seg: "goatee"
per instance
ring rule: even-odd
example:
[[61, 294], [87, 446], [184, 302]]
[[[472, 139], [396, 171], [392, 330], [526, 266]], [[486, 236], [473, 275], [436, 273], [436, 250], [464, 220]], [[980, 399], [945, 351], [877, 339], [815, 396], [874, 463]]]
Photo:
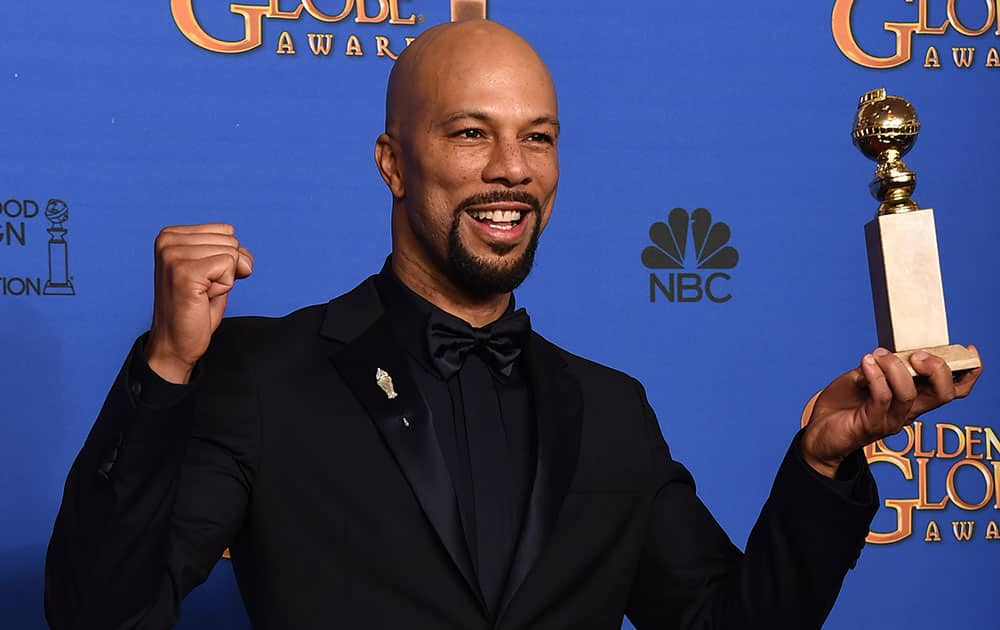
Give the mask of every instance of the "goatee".
[[[539, 238], [540, 204], [536, 197], [523, 191], [497, 191], [471, 197], [461, 202], [454, 212], [454, 219], [449, 233], [448, 252], [448, 268], [452, 281], [473, 295], [503, 294], [512, 291], [524, 281], [531, 271]], [[473, 255], [462, 241], [459, 232], [461, 217], [467, 208], [477, 205], [506, 201], [529, 204], [533, 211], [522, 215], [522, 221], [532, 220], [533, 224], [526, 227], [531, 230], [525, 251], [516, 260], [493, 263]], [[494, 243], [489, 246], [498, 255], [502, 256], [512, 251], [517, 244], [503, 243]]]

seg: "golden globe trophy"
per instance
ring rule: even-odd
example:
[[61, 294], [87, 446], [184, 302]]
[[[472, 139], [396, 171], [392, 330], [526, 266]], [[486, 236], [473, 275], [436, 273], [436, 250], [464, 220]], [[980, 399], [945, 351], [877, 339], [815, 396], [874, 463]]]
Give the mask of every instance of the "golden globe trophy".
[[865, 226], [869, 266], [879, 345], [895, 352], [915, 375], [908, 359], [914, 351], [922, 350], [945, 359], [953, 373], [981, 366], [979, 356], [962, 345], [950, 344], [947, 323], [933, 212], [930, 208], [921, 209], [910, 196], [916, 186], [916, 176], [900, 159], [912, 148], [921, 127], [913, 106], [902, 97], [887, 95], [884, 87], [866, 93], [860, 98], [852, 135], [854, 143], [864, 155], [877, 162], [875, 177], [870, 184], [870, 192], [881, 203], [876, 217]]

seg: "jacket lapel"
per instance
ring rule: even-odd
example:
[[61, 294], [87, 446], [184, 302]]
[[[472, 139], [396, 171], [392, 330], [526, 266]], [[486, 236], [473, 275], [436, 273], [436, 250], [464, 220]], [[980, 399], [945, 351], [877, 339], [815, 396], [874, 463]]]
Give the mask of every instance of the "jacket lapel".
[[[428, 520], [477, 599], [482, 601], [468, 552], [460, 519], [456, 496], [431, 420], [430, 412], [413, 379], [404, 350], [398, 344], [385, 319], [374, 283], [370, 279], [351, 292], [331, 302], [321, 334], [341, 341], [347, 344], [330, 357], [344, 381], [367, 411], [412, 489]], [[387, 375], [392, 385], [384, 378], [379, 382], [375, 376], [382, 372]]]
[[582, 398], [579, 383], [566, 369], [565, 363], [555, 346], [536, 334], [532, 335], [523, 357], [533, 392], [537, 423], [538, 455], [535, 477], [528, 508], [517, 549], [512, 563], [500, 609], [499, 620], [537, 560], [553, 528], [575, 472], [579, 452], [582, 418]]

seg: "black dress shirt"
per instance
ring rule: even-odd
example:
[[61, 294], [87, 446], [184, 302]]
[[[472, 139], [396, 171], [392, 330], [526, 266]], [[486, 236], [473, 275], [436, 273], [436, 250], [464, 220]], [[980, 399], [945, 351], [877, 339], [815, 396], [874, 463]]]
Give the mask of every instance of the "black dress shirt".
[[[502, 575], [498, 584], [479, 576], [486, 606], [494, 615], [518, 540], [536, 466], [536, 431], [532, 393], [518, 357], [508, 377], [489, 371], [491, 379], [477, 379], [472, 373], [473, 369], [483, 370], [483, 363], [473, 366], [479, 358], [471, 354], [457, 373], [445, 380], [431, 362], [426, 340], [427, 319], [433, 311], [446, 318], [453, 318], [408, 288], [394, 275], [388, 261], [375, 281], [391, 327], [401, 345], [406, 349], [411, 370], [431, 413], [432, 422], [456, 491], [466, 542], [478, 574], [481, 573], [476, 551], [484, 544], [498, 554]], [[489, 460], [504, 462], [499, 470], [490, 470], [490, 482], [505, 498], [501, 514], [504, 521], [489, 532], [476, 531], [476, 501], [493, 501], [495, 492], [487, 496], [475, 487], [475, 458], [488, 456]], [[485, 427], [499, 440], [476, 444], [474, 422], [482, 422], [483, 418], [466, 418], [470, 396], [488, 403], [495, 397], [499, 410], [499, 417], [487, 417], [490, 422], [500, 421], [500, 427]], [[507, 311], [513, 311], [513, 297]], [[485, 455], [481, 449], [492, 449]]]

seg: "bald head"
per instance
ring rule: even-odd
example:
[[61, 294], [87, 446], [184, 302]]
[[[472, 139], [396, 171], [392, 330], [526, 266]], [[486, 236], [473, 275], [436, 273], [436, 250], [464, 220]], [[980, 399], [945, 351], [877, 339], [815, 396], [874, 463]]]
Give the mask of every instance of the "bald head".
[[557, 142], [559, 133], [556, 93], [547, 68], [530, 45], [506, 27], [484, 20], [470, 20], [433, 27], [420, 36], [402, 54], [391, 72], [387, 94], [386, 129], [376, 141], [375, 158], [381, 175], [392, 194], [393, 269], [405, 284], [433, 303], [471, 322], [489, 323], [506, 308], [505, 295], [520, 283], [530, 270], [536, 245], [553, 207], [559, 175]]
[[409, 123], [415, 122], [417, 112], [424, 112], [429, 105], [451, 95], [451, 90], [472, 76], [513, 71], [522, 78], [550, 91], [555, 103], [555, 91], [548, 69], [533, 47], [518, 34], [506, 27], [488, 20], [465, 20], [437, 25], [424, 32], [409, 45], [398, 58], [390, 74], [386, 99], [386, 132], [397, 137], [404, 136]]

